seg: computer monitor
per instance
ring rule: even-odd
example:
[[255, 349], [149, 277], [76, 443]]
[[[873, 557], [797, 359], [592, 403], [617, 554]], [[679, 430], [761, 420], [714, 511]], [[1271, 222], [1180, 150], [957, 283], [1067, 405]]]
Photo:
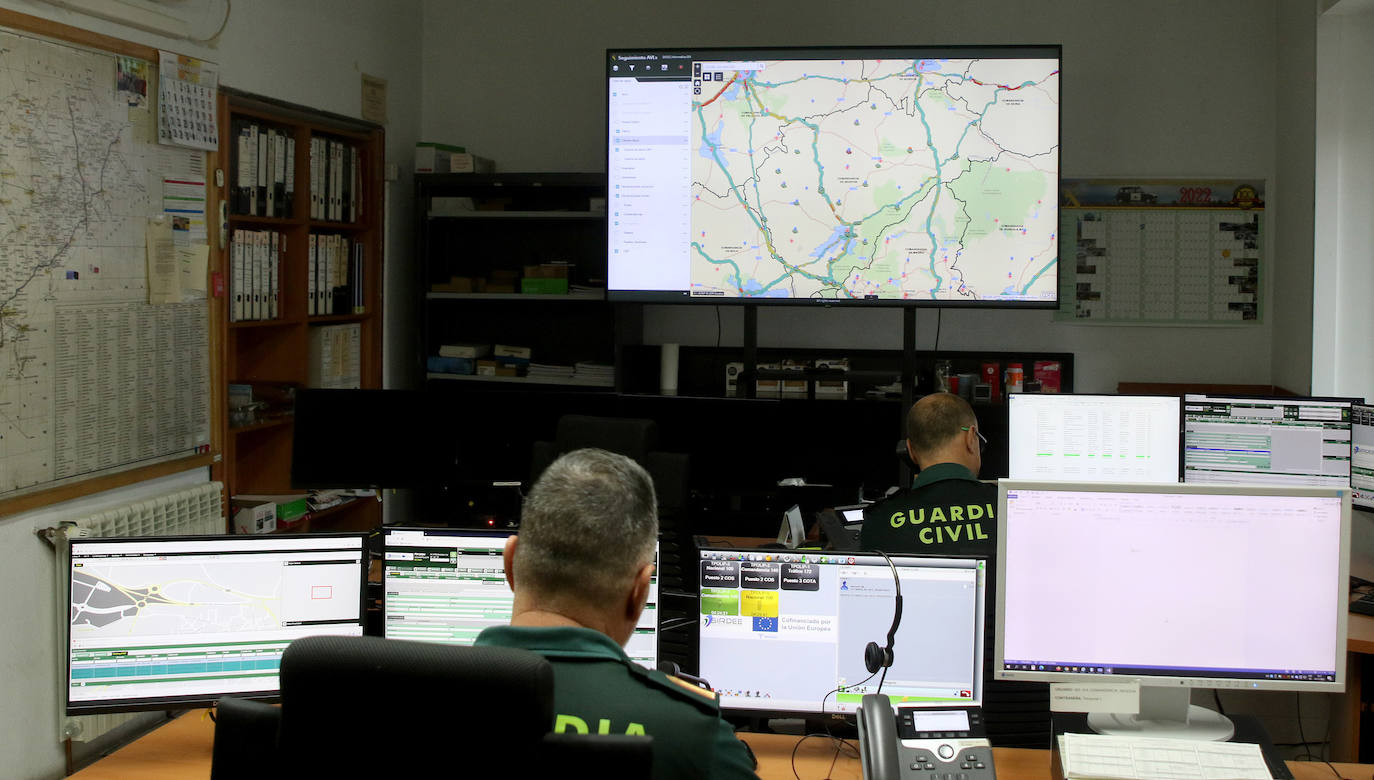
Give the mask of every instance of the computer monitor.
[[66, 673], [67, 713], [72, 715], [212, 705], [220, 696], [272, 699], [279, 694], [278, 669], [283, 651], [293, 639], [320, 634], [362, 636], [364, 623], [364, 590], [367, 562], [364, 534], [297, 535], [78, 539], [72, 542], [68, 577], [70, 598]]
[[694, 48], [607, 51], [608, 295], [613, 299], [637, 301], [1028, 307], [1057, 306], [1061, 48], [1057, 46], [907, 46], [886, 47]]
[[949, 708], [981, 705], [983, 690], [985, 563], [983, 559], [892, 555], [906, 608], [894, 642], [894, 662], [882, 680], [866, 671], [863, 651], [869, 642], [884, 644], [893, 619], [894, 575], [888, 560], [877, 554], [727, 549], [701, 549], [699, 554], [700, 584], [699, 675], [716, 689], [723, 709], [756, 716], [854, 714], [863, 694], [882, 690], [895, 704]]
[[1350, 485], [1351, 406], [1362, 399], [1338, 398], [1276, 397], [1187, 394], [1184, 399], [1184, 482], [1222, 484], [1283, 484], [1346, 487]]
[[1089, 724], [1097, 731], [1226, 740], [1232, 725], [1223, 716], [1189, 704], [1189, 688], [1340, 692], [1346, 665], [1347, 567], [1350, 520], [1349, 489], [1296, 486], [1181, 484], [1168, 485], [1003, 481], [999, 485], [995, 674], [996, 679], [1139, 685], [1139, 714], [1089, 713]]
[[323, 389], [301, 388], [296, 391], [290, 467], [290, 486], [299, 489], [363, 488], [430, 488], [454, 478], [463, 468], [457, 465], [458, 453], [457, 417], [453, 412], [451, 402], [427, 391], [367, 389]]
[[1008, 396], [1008, 449], [1009, 475], [1011, 479], [1175, 483], [1179, 481], [1180, 426], [1179, 422], [1180, 400], [1175, 396], [1114, 395], [1013, 393]]
[[1355, 507], [1374, 511], [1374, 405], [1354, 404], [1351, 408], [1351, 432], [1350, 485], [1352, 489], [1352, 501]]
[[[388, 527], [384, 529], [383, 604], [385, 637], [470, 646], [485, 628], [509, 624], [512, 614], [513, 595], [506, 581], [502, 554], [507, 538], [516, 532], [448, 529]], [[658, 574], [652, 578], [648, 600], [625, 651], [631, 659], [648, 668], [656, 669], [658, 653]]]

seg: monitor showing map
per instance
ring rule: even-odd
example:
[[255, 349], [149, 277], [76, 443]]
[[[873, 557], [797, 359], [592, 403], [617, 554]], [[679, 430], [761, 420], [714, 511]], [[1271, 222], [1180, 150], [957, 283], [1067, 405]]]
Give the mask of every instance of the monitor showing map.
[[82, 539], [72, 542], [69, 568], [70, 610], [66, 691], [68, 715], [210, 705], [223, 695], [272, 699], [279, 692], [278, 673], [282, 653], [293, 639], [320, 634], [362, 636], [364, 624], [364, 586], [368, 560], [363, 533], [350, 534]]
[[1058, 201], [1060, 125], [1060, 46], [971, 47], [687, 49], [612, 50], [607, 52], [608, 292], [612, 299], [673, 302], [770, 302], [940, 306], [1055, 307], [1058, 299]]

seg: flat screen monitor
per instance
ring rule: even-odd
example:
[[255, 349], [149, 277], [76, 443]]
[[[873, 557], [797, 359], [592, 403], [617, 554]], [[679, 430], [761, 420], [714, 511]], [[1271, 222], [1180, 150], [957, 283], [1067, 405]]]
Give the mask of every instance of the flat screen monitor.
[[[516, 532], [420, 528], [385, 528], [384, 533], [384, 635], [391, 638], [470, 646], [484, 628], [510, 624], [514, 596], [506, 581], [502, 554], [507, 538]], [[656, 669], [658, 653], [658, 574], [652, 578], [649, 598], [625, 651], [630, 658], [649, 669]]]
[[1013, 479], [1173, 483], [1179, 482], [1180, 422], [1180, 399], [1176, 396], [1160, 396], [1014, 393], [1008, 396], [1009, 431], [1008, 436], [1009, 476]]
[[1142, 719], [1177, 725], [1178, 735], [1225, 739], [1231, 725], [1216, 714], [1188, 704], [1189, 687], [1338, 692], [1344, 689], [1350, 508], [1349, 489], [1296, 486], [1181, 484], [1167, 485], [1002, 481], [999, 485], [995, 673], [996, 679], [1140, 685], [1140, 717], [1090, 712], [1090, 725], [1101, 731], [1147, 729]]
[[702, 549], [700, 555], [700, 592], [699, 675], [713, 686], [724, 709], [753, 715], [854, 714], [864, 693], [876, 693], [879, 685], [895, 704], [939, 708], [980, 705], [983, 691], [985, 560], [892, 554], [906, 608], [894, 642], [894, 663], [881, 681], [866, 670], [863, 653], [868, 642], [884, 643], [892, 623], [895, 588], [892, 567], [880, 554], [781, 552], [769, 550]]
[[1355, 506], [1362, 509], [1374, 510], [1374, 406], [1356, 404], [1351, 407], [1351, 442], [1350, 483], [1352, 490], [1352, 500]]
[[364, 590], [367, 562], [364, 533], [298, 535], [79, 539], [71, 543], [69, 574], [70, 612], [66, 671], [67, 713], [71, 715], [212, 705], [220, 696], [272, 699], [279, 694], [278, 671], [282, 653], [293, 639], [320, 634], [362, 636], [364, 623]]
[[1054, 308], [1058, 297], [1058, 209], [1061, 47], [1057, 46], [919, 47], [875, 47], [626, 49], [607, 51], [608, 291], [612, 299], [638, 301], [1029, 307]]
[[423, 391], [367, 389], [301, 389], [296, 390], [290, 469], [292, 488], [427, 488], [452, 477], [456, 470], [457, 443], [456, 417], [450, 404]]
[[1184, 399], [1184, 482], [1222, 484], [1279, 484], [1350, 487], [1351, 448], [1351, 406], [1360, 399], [1338, 398], [1274, 397], [1187, 394]]

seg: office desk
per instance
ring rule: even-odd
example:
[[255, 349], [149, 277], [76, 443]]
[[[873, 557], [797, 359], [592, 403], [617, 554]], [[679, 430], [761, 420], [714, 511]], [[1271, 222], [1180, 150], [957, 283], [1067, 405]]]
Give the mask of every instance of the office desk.
[[[194, 710], [181, 716], [72, 776], [77, 780], [202, 780], [209, 777], [214, 725], [202, 710]], [[857, 780], [861, 776], [859, 763], [848, 749], [843, 750], [830, 773], [835, 744], [823, 737], [806, 740], [796, 751], [796, 772], [804, 779], [828, 777]], [[799, 737], [774, 734], [741, 734], [759, 759], [759, 775], [766, 780], [793, 777], [792, 753]], [[996, 748], [994, 754], [999, 780], [1047, 780], [1050, 776], [1050, 751]], [[1326, 764], [1307, 762], [1287, 762], [1297, 780], [1330, 780], [1333, 776]], [[1374, 765], [1336, 764], [1341, 776], [1350, 780], [1374, 780]]]
[[1347, 659], [1346, 692], [1338, 697], [1332, 709], [1332, 756], [1347, 760], [1357, 760], [1359, 755], [1359, 743], [1362, 691], [1362, 669], [1365, 656], [1374, 656], [1374, 617], [1355, 613], [1349, 613], [1347, 632]]

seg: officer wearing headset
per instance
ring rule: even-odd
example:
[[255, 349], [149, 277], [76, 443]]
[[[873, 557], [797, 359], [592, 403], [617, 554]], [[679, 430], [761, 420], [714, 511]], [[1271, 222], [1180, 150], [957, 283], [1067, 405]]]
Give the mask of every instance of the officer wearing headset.
[[631, 637], [649, 595], [658, 527], [655, 492], [649, 475], [629, 457], [587, 448], [565, 454], [546, 469], [523, 504], [520, 534], [509, 537], [504, 552], [505, 574], [514, 594], [511, 625], [488, 628], [477, 637], [476, 645], [519, 647], [543, 654], [554, 666], [555, 732], [649, 735], [653, 738], [653, 778], [754, 778], [752, 757], [722, 718], [715, 694], [632, 662], [621, 648]]
[[[911, 488], [865, 509], [860, 548], [885, 552], [988, 557], [983, 710], [988, 736], [994, 745], [1022, 747], [1048, 747], [1049, 733], [1048, 686], [1040, 683], [994, 681], [991, 674], [995, 625], [995, 578], [997, 487], [977, 480], [986, 439], [982, 436], [973, 410], [964, 399], [949, 393], [934, 393], [914, 403], [907, 417], [907, 450], [920, 471]], [[910, 604], [907, 613], [919, 610], [919, 604]]]

